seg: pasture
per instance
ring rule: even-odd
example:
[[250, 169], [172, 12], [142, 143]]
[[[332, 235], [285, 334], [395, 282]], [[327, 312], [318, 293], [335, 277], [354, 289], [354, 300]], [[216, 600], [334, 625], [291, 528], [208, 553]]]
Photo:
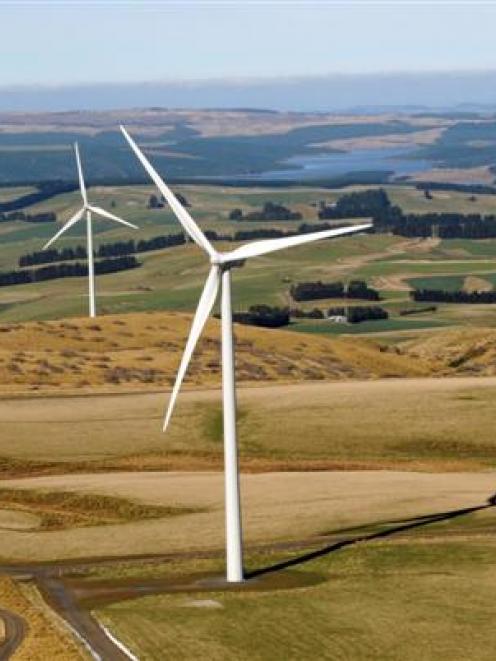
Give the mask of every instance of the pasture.
[[[305, 320], [298, 321], [290, 328], [303, 332], [334, 334], [375, 334], [408, 333], [448, 326], [475, 325], [495, 326], [491, 306], [461, 306], [439, 305], [437, 311], [423, 317], [404, 319], [400, 314], [401, 310], [415, 308], [407, 293], [412, 286], [445, 284], [449, 287], [495, 286], [496, 264], [493, 240], [480, 241], [408, 239], [378, 234], [328, 241], [253, 260], [234, 274], [234, 306], [238, 311], [259, 303], [283, 306], [296, 304], [289, 296], [291, 283], [313, 280], [349, 280], [361, 277], [380, 290], [390, 320], [348, 326], [320, 324]], [[208, 267], [202, 255], [192, 244], [136, 255], [143, 266], [132, 270], [97, 277], [97, 307], [102, 314], [162, 310], [193, 311]], [[191, 211], [203, 228], [232, 235], [239, 230], [273, 227], [294, 231], [299, 222], [236, 222], [228, 219], [229, 211], [237, 207], [246, 212], [259, 208], [268, 200], [283, 204], [301, 213], [304, 222], [318, 222], [317, 205], [321, 200], [331, 204], [346, 190], [358, 190], [362, 187], [340, 190], [301, 188], [272, 189], [187, 185], [176, 187], [191, 203]], [[0, 322], [14, 322], [75, 317], [84, 313], [87, 303], [86, 278], [67, 278], [23, 285], [0, 288]], [[168, 209], [147, 209], [148, 199], [154, 191], [153, 186], [90, 187], [90, 199], [140, 226], [139, 233], [100, 221], [95, 222], [96, 245], [120, 240], [147, 238], [181, 231]], [[41, 224], [16, 222], [2, 223], [0, 230], [0, 269], [15, 269], [19, 255], [38, 250], [55, 230], [52, 223]], [[426, 200], [422, 192], [408, 186], [388, 187], [387, 191], [393, 202], [401, 205], [404, 211], [422, 211], [426, 204], [439, 211], [459, 211], [465, 194], [436, 192], [433, 200]], [[62, 194], [30, 208], [32, 212], [55, 210], [63, 222], [79, 205], [79, 192]], [[59, 241], [59, 248], [85, 244], [84, 225], [80, 223]], [[479, 195], [475, 202], [467, 202], [472, 212], [493, 213], [494, 195]], [[298, 303], [304, 311], [318, 306], [324, 311], [333, 306], [348, 305], [347, 300], [323, 300]], [[4, 197], [9, 189], [2, 189]]]
[[[390, 319], [347, 326], [302, 318], [283, 331], [236, 326], [239, 415], [239, 442], [247, 571], [259, 573], [245, 590], [223, 590], [207, 581], [223, 574], [223, 456], [220, 400], [219, 321], [211, 319], [195, 356], [167, 436], [161, 433], [162, 416], [207, 267], [202, 255], [192, 244], [138, 255], [141, 268], [97, 278], [99, 319], [85, 320], [87, 298], [85, 277], [0, 288], [0, 556], [5, 572], [21, 562], [34, 571], [51, 563], [82, 610], [90, 610], [141, 659], [205, 657], [211, 659], [405, 659], [488, 660], [494, 656], [494, 506], [496, 459], [494, 412], [496, 398], [496, 316], [491, 305], [440, 305], [427, 313], [408, 296], [411, 287], [488, 288], [496, 284], [496, 241], [422, 240], [376, 234], [326, 242], [254, 260], [234, 273], [234, 306], [239, 311], [252, 304], [293, 305], [288, 290], [294, 282], [363, 279], [378, 289]], [[268, 223], [236, 223], [227, 217], [234, 206], [249, 212], [271, 199], [301, 212], [305, 222], [316, 222], [318, 201], [334, 202], [344, 191], [306, 188], [271, 189], [179, 186], [203, 228], [227, 233], [260, 227]], [[96, 221], [96, 244], [179, 232], [169, 211], [146, 209], [152, 186], [91, 187], [90, 199], [140, 226], [137, 235]], [[413, 187], [387, 187], [393, 202], [408, 210], [495, 212], [494, 196], [435, 193], [431, 202]], [[39, 249], [56, 227], [15, 221], [0, 224], [0, 269], [15, 269], [19, 255]], [[33, 618], [23, 598], [42, 601], [33, 584], [3, 583], [0, 606]], [[66, 220], [80, 202], [73, 192], [32, 207], [32, 212], [54, 210]], [[350, 304], [345, 298], [297, 303], [305, 310]], [[61, 241], [59, 247], [84, 244], [83, 225]], [[299, 222], [269, 223], [271, 227], [294, 229]], [[67, 644], [68, 660], [85, 654]], [[1, 200], [10, 199], [8, 189], [0, 189]]]

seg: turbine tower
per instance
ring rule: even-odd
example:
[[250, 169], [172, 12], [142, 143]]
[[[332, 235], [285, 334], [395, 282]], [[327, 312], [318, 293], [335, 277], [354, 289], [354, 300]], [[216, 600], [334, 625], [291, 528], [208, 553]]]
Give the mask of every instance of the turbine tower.
[[89, 317], [96, 317], [94, 263], [92, 221], [92, 213], [105, 218], [138, 230], [137, 226], [99, 207], [89, 204], [80, 159], [78, 144], [76, 142], [74, 146], [78, 172], [80, 191], [82, 197], [83, 205], [43, 247], [43, 251], [47, 249], [65, 232], [83, 218], [86, 211], [87, 239], [88, 272], [89, 284]]
[[243, 245], [229, 252], [221, 253], [216, 251], [187, 211], [164, 182], [122, 125], [121, 130], [129, 144], [186, 231], [193, 241], [208, 254], [211, 266], [195, 315], [170, 398], [163, 427], [165, 431], [169, 423], [178, 393], [194, 350], [221, 288], [222, 375], [225, 485], [227, 582], [243, 582], [241, 513], [236, 428], [236, 398], [231, 299], [231, 269], [248, 259], [283, 249], [308, 243], [318, 240], [362, 231], [372, 227], [370, 223], [311, 233], [285, 238], [262, 240]]

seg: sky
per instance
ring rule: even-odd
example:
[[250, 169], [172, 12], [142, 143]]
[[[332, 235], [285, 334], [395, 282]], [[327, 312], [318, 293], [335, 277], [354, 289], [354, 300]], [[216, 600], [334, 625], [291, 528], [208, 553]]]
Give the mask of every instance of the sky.
[[494, 45], [494, 27], [496, 23], [496, 1], [445, 2], [367, 1], [281, 1], [241, 0], [209, 2], [195, 1], [110, 0], [46, 1], [0, 0], [0, 86], [51, 85], [109, 82], [113, 83], [315, 76], [332, 74], [411, 71], [496, 70], [496, 49]]

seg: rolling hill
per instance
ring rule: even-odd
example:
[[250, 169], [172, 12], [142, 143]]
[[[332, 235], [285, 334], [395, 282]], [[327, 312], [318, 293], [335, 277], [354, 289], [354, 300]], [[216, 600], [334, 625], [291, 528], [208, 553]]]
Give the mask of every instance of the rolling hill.
[[[142, 389], [168, 388], [172, 384], [191, 321], [191, 315], [181, 313], [154, 312], [104, 316], [95, 320], [80, 318], [66, 320], [0, 325], [0, 389], [4, 392], [29, 389], [41, 390], [94, 388], [114, 390], [117, 386]], [[370, 341], [350, 339], [333, 339], [278, 330], [268, 330], [242, 326], [236, 326], [238, 380], [245, 382], [289, 382], [311, 380], [415, 376], [429, 376], [433, 371], [433, 365]], [[213, 318], [208, 324], [190, 368], [187, 383], [197, 386], [220, 384], [220, 335], [219, 322]]]

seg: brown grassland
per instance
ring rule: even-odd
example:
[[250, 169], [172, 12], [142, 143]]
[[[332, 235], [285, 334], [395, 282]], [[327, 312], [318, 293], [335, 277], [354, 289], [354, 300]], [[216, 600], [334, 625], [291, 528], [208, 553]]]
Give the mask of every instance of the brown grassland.
[[73, 661], [89, 659], [89, 656], [80, 644], [76, 642], [72, 635], [66, 627], [44, 602], [34, 586], [30, 584], [16, 582], [5, 576], [0, 576], [0, 608], [7, 610], [20, 617], [28, 624], [26, 636], [12, 657], [14, 661]]
[[[0, 328], [0, 389], [6, 392], [29, 390], [91, 389], [98, 388], [111, 390], [118, 386], [148, 389], [172, 385], [191, 321], [191, 315], [169, 312], [103, 316], [96, 321], [79, 318], [61, 321], [2, 324]], [[416, 376], [430, 375], [433, 367], [370, 342], [302, 335], [286, 331], [277, 331], [238, 326], [236, 330], [238, 379], [245, 382], [298, 381], [353, 377]], [[188, 383], [198, 386], [217, 383], [219, 378], [220, 329], [217, 320], [211, 320], [207, 325], [188, 373]]]

